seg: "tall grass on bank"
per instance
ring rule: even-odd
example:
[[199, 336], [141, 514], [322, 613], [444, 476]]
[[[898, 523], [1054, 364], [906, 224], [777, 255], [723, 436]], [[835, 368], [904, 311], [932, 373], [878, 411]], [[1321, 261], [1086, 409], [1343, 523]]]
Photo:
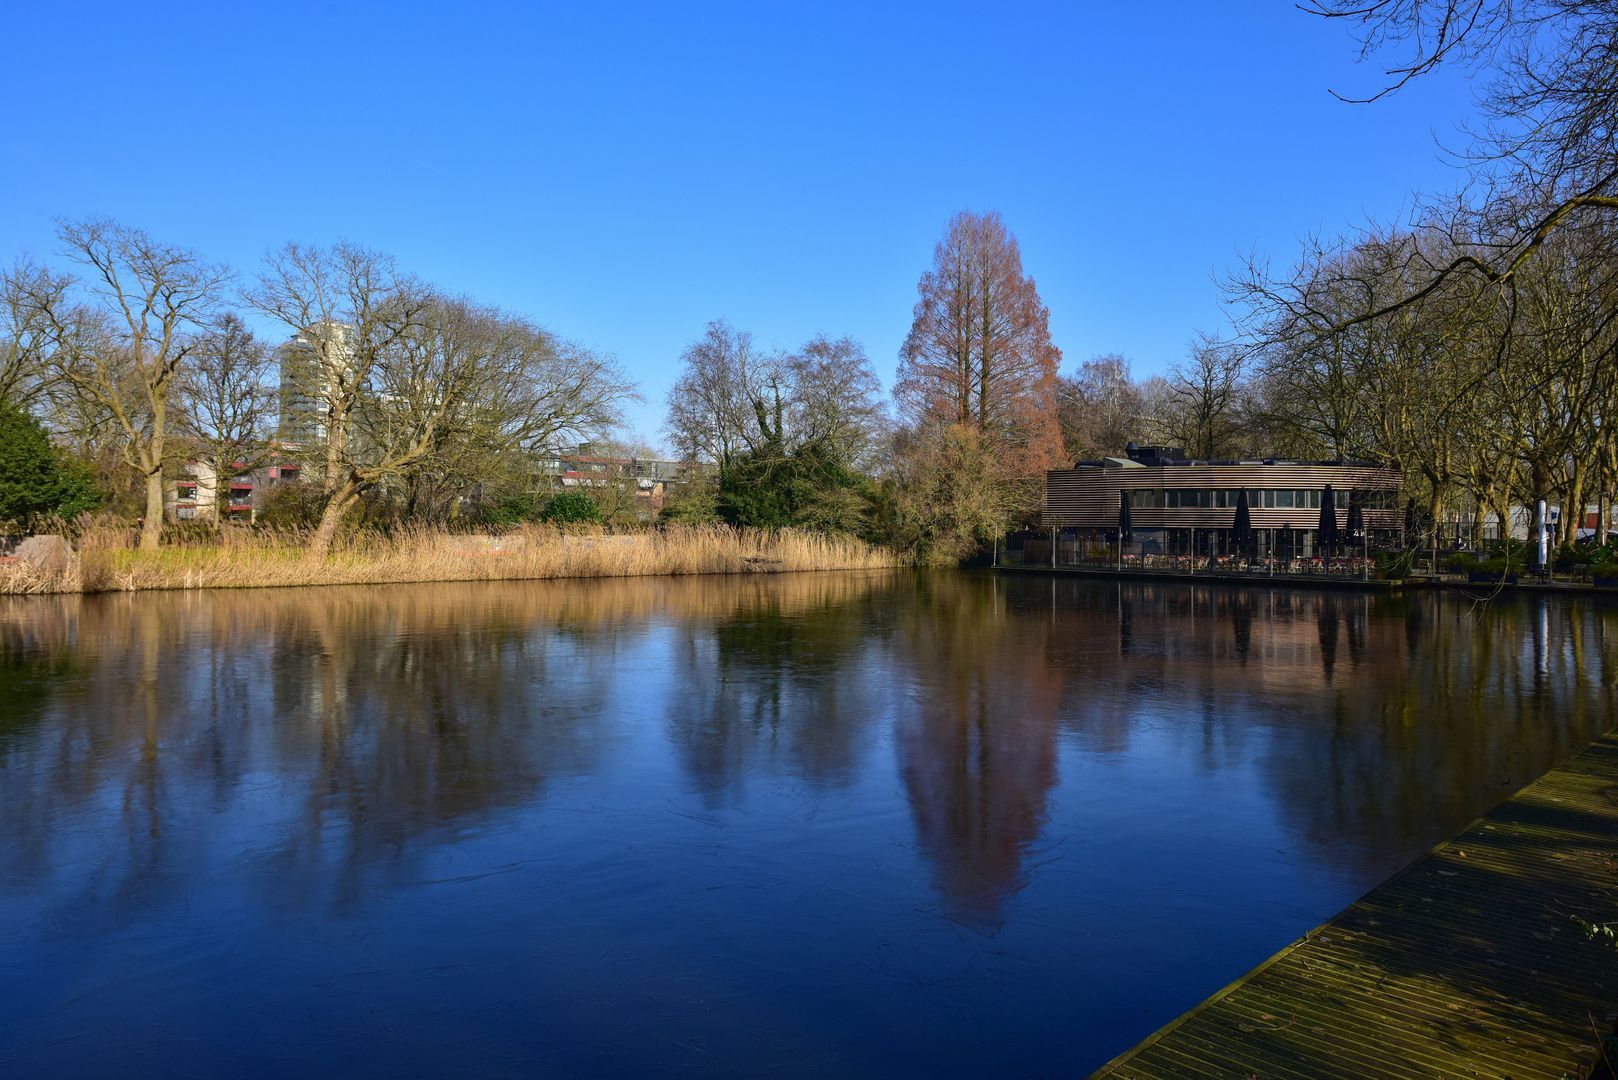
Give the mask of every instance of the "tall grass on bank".
[[51, 582], [17, 564], [0, 566], [0, 593], [254, 587], [775, 572], [881, 568], [900, 564], [898, 555], [853, 539], [787, 530], [763, 531], [714, 526], [678, 527], [621, 534], [557, 529], [536, 524], [497, 534], [459, 534], [424, 527], [387, 534], [359, 532], [339, 542], [325, 559], [310, 558], [303, 533], [225, 528], [214, 541], [179, 543], [149, 553], [136, 550], [134, 535], [125, 530], [92, 529], [79, 536], [79, 572]]
[[83, 591], [79, 566], [75, 565], [63, 571], [46, 571], [22, 562], [8, 560], [0, 561], [0, 595], [26, 595], [72, 593]]

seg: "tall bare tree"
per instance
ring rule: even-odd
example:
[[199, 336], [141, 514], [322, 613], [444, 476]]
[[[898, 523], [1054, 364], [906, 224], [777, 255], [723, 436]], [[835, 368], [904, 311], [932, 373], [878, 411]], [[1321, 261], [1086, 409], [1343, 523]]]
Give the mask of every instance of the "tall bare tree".
[[68, 288], [57, 288], [49, 277], [38, 278], [26, 292], [51, 336], [59, 378], [81, 402], [82, 411], [97, 415], [121, 436], [120, 452], [125, 465], [142, 480], [146, 496], [140, 547], [149, 551], [158, 547], [164, 511], [163, 473], [171, 430], [171, 400], [175, 384], [196, 344], [194, 329], [209, 317], [228, 280], [228, 272], [187, 249], [160, 243], [141, 230], [102, 219], [63, 223], [58, 231], [68, 258], [83, 268], [83, 276]]
[[345, 463], [351, 455], [352, 415], [363, 399], [376, 370], [419, 327], [430, 299], [425, 285], [399, 270], [390, 255], [345, 242], [326, 248], [290, 244], [266, 257], [255, 287], [246, 295], [250, 305], [288, 327], [295, 339], [283, 353], [283, 377], [303, 408], [312, 409], [325, 493], [333, 496], [344, 482]]
[[869, 469], [886, 433], [887, 419], [881, 388], [862, 345], [849, 336], [833, 340], [821, 333], [784, 360], [784, 377], [789, 386], [789, 418], [787, 440], [789, 448], [812, 443], [823, 444], [834, 460], [853, 469]]
[[229, 478], [236, 473], [251, 471], [269, 460], [269, 438], [274, 412], [274, 396], [268, 381], [272, 365], [268, 350], [233, 312], [220, 316], [195, 342], [190, 366], [177, 379], [179, 406], [176, 429], [195, 443], [213, 473], [214, 492], [213, 513], [215, 524], [221, 520], [220, 503], [228, 497]]

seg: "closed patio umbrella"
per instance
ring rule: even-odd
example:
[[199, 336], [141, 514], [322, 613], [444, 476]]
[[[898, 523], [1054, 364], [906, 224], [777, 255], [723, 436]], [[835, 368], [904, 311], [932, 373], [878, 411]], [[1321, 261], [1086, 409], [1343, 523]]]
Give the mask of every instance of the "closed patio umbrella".
[[1120, 497], [1118, 519], [1119, 544], [1129, 543], [1132, 538], [1132, 523], [1128, 496], [1128, 492], [1120, 490]]
[[1293, 528], [1290, 523], [1285, 523], [1280, 534], [1280, 558], [1289, 562], [1294, 557], [1295, 547], [1295, 537]]
[[1254, 532], [1252, 527], [1247, 492], [1245, 488], [1240, 489], [1237, 500], [1231, 538], [1234, 549], [1249, 557], [1254, 536]]
[[1338, 543], [1338, 529], [1335, 508], [1335, 492], [1329, 483], [1323, 487], [1317, 538], [1317, 551], [1325, 556], [1333, 553]]
[[1351, 490], [1350, 495], [1347, 522], [1347, 537], [1352, 542], [1357, 541], [1363, 537], [1365, 529], [1361, 496], [1359, 490]]

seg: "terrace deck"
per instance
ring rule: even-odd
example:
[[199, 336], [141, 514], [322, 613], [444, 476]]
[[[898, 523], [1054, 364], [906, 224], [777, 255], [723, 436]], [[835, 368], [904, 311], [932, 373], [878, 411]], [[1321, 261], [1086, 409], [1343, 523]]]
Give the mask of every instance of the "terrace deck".
[[1589, 939], [1572, 917], [1604, 922], [1618, 920], [1618, 736], [1608, 735], [1528, 787], [1310, 934], [1097, 1071], [1103, 1077], [1407, 1077], [1420, 1076], [1583, 1077], [1596, 1058], [1596, 1030], [1611, 1027], [1605, 1015], [1618, 1007], [1618, 946]]

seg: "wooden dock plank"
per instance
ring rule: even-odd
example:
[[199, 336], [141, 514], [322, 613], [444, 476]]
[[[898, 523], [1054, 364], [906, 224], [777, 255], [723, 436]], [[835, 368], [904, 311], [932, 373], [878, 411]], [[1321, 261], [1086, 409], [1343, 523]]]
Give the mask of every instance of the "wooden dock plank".
[[1328, 922], [1100, 1069], [1096, 1076], [1142, 1078], [1200, 1076], [1241, 1078], [1474, 1076], [1555, 1078], [1580, 1075], [1594, 1054], [1593, 1024], [1618, 1007], [1618, 949], [1587, 939], [1572, 916], [1603, 922], [1618, 920], [1618, 735], [1608, 735], [1505, 802]]

